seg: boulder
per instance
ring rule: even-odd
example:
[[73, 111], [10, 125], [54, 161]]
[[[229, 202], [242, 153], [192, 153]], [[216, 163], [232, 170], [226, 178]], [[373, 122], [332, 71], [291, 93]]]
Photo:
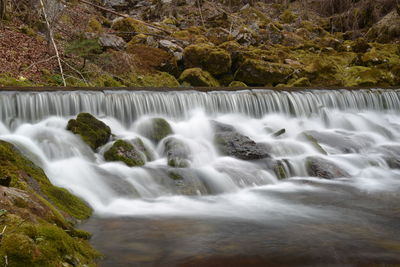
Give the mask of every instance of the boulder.
[[342, 169], [335, 163], [329, 160], [317, 157], [307, 157], [305, 163], [307, 172], [310, 176], [315, 177], [330, 179], [342, 177], [350, 177], [350, 176], [346, 171]]
[[145, 163], [144, 155], [140, 152], [131, 144], [126, 141], [121, 140], [117, 140], [110, 149], [105, 152], [104, 155], [105, 160], [110, 161], [121, 161], [125, 163], [127, 165], [131, 167], [136, 166], [143, 166]]
[[159, 48], [164, 50], [174, 55], [176, 61], [179, 61], [183, 59], [183, 48], [169, 40], [160, 40], [159, 43]]
[[290, 77], [294, 70], [291, 66], [285, 64], [277, 63], [273, 63], [265, 61], [254, 59], [247, 59], [241, 64], [235, 74], [235, 80], [243, 82], [249, 85], [257, 85], [261, 86], [268, 85], [272, 85], [280, 83], [285, 83], [288, 78]]
[[148, 28], [144, 24], [137, 20], [132, 18], [123, 18], [121, 19], [117, 19], [113, 22], [112, 27], [113, 30], [118, 32], [118, 36], [122, 37], [126, 42], [129, 42], [132, 38], [134, 36], [141, 33], [146, 33], [148, 32]]
[[80, 135], [83, 141], [87, 144], [94, 150], [103, 145], [107, 143], [110, 137], [111, 131], [110, 127], [90, 114], [88, 113], [79, 113], [76, 119], [72, 119], [68, 121], [67, 129], [75, 134]]
[[170, 137], [164, 141], [164, 155], [167, 156], [168, 165], [175, 168], [185, 168], [190, 166], [190, 150], [188, 146], [182, 141], [174, 137]]
[[108, 48], [119, 50], [125, 49], [126, 43], [123, 38], [120, 37], [116, 35], [103, 33], [99, 37], [99, 43], [102, 47], [107, 49]]
[[172, 134], [173, 132], [170, 125], [165, 119], [161, 118], [152, 118], [152, 119], [146, 122], [139, 130], [142, 134], [154, 142], [157, 143], [161, 140], [167, 136]]
[[219, 86], [219, 82], [209, 73], [199, 68], [189, 68], [191, 69], [187, 69], [180, 75], [179, 80], [183, 85], [197, 86], [200, 87], [217, 87]]
[[248, 137], [234, 131], [225, 131], [216, 133], [214, 140], [215, 143], [222, 154], [235, 157], [240, 159], [247, 160], [253, 160], [265, 158], [270, 158], [267, 147], [261, 144], [258, 144], [252, 140]]
[[212, 128], [213, 128], [215, 132], [231, 132], [235, 131], [235, 128], [231, 125], [223, 123], [213, 120], [210, 121]]
[[199, 67], [213, 75], [218, 75], [223, 74], [229, 72], [232, 64], [231, 57], [229, 53], [223, 49], [206, 44], [195, 44], [189, 46], [185, 48], [183, 56], [184, 56], [184, 62], [186, 68], [192, 68]]
[[152, 161], [154, 159], [154, 155], [153, 154], [139, 137], [138, 137], [133, 140], [132, 139], [132, 143], [137, 150], [143, 153], [146, 158], [146, 161]]

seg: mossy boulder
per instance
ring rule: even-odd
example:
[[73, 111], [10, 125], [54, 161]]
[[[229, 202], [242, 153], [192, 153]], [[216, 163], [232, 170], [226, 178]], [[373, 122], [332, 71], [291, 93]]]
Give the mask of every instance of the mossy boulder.
[[9, 177], [10, 181], [9, 186], [29, 191], [33, 193], [59, 217], [59, 220], [63, 221], [64, 220], [62, 216], [54, 207], [73, 217], [80, 219], [86, 219], [92, 214], [92, 209], [87, 204], [77, 197], [73, 195], [66, 190], [52, 185], [42, 169], [37, 166], [17, 149], [13, 144], [0, 140], [0, 177]]
[[235, 87], [239, 88], [246, 87], [248, 86], [244, 83], [240, 81], [232, 81], [229, 85], [229, 87]]
[[145, 163], [145, 158], [143, 154], [136, 149], [133, 145], [126, 141], [122, 140], [117, 140], [112, 146], [111, 148], [104, 153], [104, 156], [105, 160], [110, 161], [120, 161], [131, 167], [136, 166], [143, 166]]
[[352, 51], [358, 53], [364, 53], [368, 51], [371, 47], [367, 41], [363, 38], [358, 38], [358, 39], [354, 41], [354, 42], [351, 46]]
[[117, 35], [121, 37], [126, 41], [129, 42], [132, 38], [134, 36], [141, 33], [146, 33], [149, 31], [147, 26], [144, 25], [144, 24], [137, 20], [132, 18], [122, 18], [124, 19], [120, 19], [113, 23], [112, 28], [114, 31], [118, 32]]
[[170, 137], [164, 141], [164, 154], [167, 158], [168, 165], [175, 168], [185, 168], [190, 166], [190, 150], [188, 146], [181, 140], [178, 139], [174, 137]]
[[247, 59], [238, 69], [235, 74], [235, 80], [243, 82], [249, 85], [261, 86], [268, 85], [274, 85], [280, 83], [284, 83], [290, 77], [294, 70], [291, 66], [284, 64], [277, 63], [273, 63], [265, 61], [253, 59]]
[[190, 68], [199, 67], [213, 75], [218, 75], [229, 72], [232, 64], [230, 54], [226, 50], [206, 44], [194, 44], [196, 45], [191, 45], [185, 48], [184, 53], [184, 62], [186, 68]]
[[389, 86], [394, 83], [392, 75], [387, 71], [379, 69], [375, 67], [352, 66], [345, 69], [342, 76], [343, 80], [343, 85], [351, 87], [354, 86], [372, 86], [376, 85], [385, 86]]
[[178, 80], [184, 85], [203, 87], [217, 87], [220, 85], [219, 83], [210, 73], [199, 68], [191, 68], [184, 71], [183, 71]]
[[313, 177], [317, 177], [321, 178], [330, 179], [344, 177], [350, 177], [350, 176], [346, 171], [342, 169], [335, 163], [329, 160], [323, 158], [315, 157], [307, 157], [305, 163], [308, 174]]
[[129, 75], [125, 81], [124, 81], [127, 86], [140, 87], [167, 87], [171, 88], [175, 87], [179, 87], [180, 85], [176, 78], [172, 75], [168, 73], [164, 72], [157, 72], [153, 73], [136, 73]]
[[107, 143], [109, 139], [111, 134], [111, 130], [109, 126], [97, 119], [92, 115], [88, 113], [79, 113], [76, 119], [72, 119], [68, 122], [67, 129], [75, 134], [80, 135], [83, 141], [87, 144], [94, 150], [103, 145]]
[[174, 134], [170, 125], [165, 119], [161, 118], [153, 118], [139, 126], [139, 132], [154, 142], [157, 143], [169, 135]]

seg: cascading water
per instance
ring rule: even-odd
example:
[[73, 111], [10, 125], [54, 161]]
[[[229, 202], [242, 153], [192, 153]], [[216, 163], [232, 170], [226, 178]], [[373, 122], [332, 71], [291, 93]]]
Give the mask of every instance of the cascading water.
[[[0, 92], [0, 138], [15, 144], [33, 161], [44, 169], [53, 184], [64, 187], [86, 200], [100, 218], [130, 216], [165, 229], [165, 225], [156, 223], [159, 218], [183, 217], [201, 221], [206, 218], [214, 223], [208, 223], [222, 232], [216, 241], [232, 234], [229, 229], [240, 232], [245, 244], [255, 244], [251, 253], [245, 250], [243, 254], [270, 255], [275, 249], [266, 249], [257, 235], [272, 235], [275, 248], [284, 247], [278, 240], [282, 236], [293, 235], [295, 246], [301, 246], [306, 238], [298, 236], [294, 228], [310, 232], [309, 228], [316, 227], [321, 236], [310, 234], [309, 239], [316, 243], [322, 237], [328, 236], [329, 249], [336, 249], [337, 256], [325, 250], [328, 263], [362, 262], [363, 253], [375, 254], [369, 259], [400, 264], [400, 231], [393, 226], [400, 222], [400, 90], [310, 90], [310, 91], [249, 90], [240, 92], [209, 92], [181, 91], [181, 92]], [[129, 167], [119, 162], [106, 162], [102, 154], [112, 145], [112, 141], [94, 152], [80, 138], [65, 129], [69, 119], [84, 111], [95, 115], [110, 127], [115, 139], [133, 140], [140, 137], [153, 156], [143, 167]], [[187, 145], [190, 152], [190, 168], [170, 168], [163, 153], [165, 141], [156, 144], [142, 135], [143, 125], [152, 117], [162, 117], [169, 121], [175, 137]], [[235, 131], [266, 147], [271, 157], [267, 160], [242, 160], [234, 157], [223, 156], [215, 145], [215, 122], [234, 126]], [[310, 176], [307, 164], [310, 157], [332, 162], [346, 177], [322, 179]], [[127, 266], [128, 263], [148, 264], [161, 255], [172, 265], [184, 257], [176, 253], [169, 257], [161, 253], [151, 256], [150, 249], [135, 248], [136, 253], [149, 255], [149, 259], [120, 260], [125, 257], [110, 257], [109, 266]], [[341, 225], [356, 238], [361, 236], [352, 252], [356, 260], [348, 257], [345, 249], [353, 245], [347, 239], [334, 234]], [[216, 253], [204, 252], [210, 243], [202, 239], [192, 241], [202, 247], [182, 252], [186, 258], [201, 253], [214, 256]], [[371, 245], [363, 233], [354, 233], [354, 227], [371, 232], [371, 239], [384, 239], [386, 243]], [[302, 262], [321, 263], [316, 256], [322, 252], [315, 247]], [[196, 221], [188, 224], [174, 221], [196, 231]], [[282, 163], [278, 170], [267, 162], [273, 161]], [[338, 240], [343, 241], [343, 250], [332, 244]], [[135, 231], [135, 235], [147, 238], [149, 233]], [[229, 226], [229, 221], [241, 222], [240, 227]], [[285, 133], [276, 137], [273, 133], [283, 128]], [[290, 178], [279, 180], [279, 171]], [[385, 217], [385, 233], [379, 231]], [[219, 220], [228, 226], [221, 231]], [[245, 229], [248, 227], [256, 236], [250, 236]], [[274, 259], [276, 263], [286, 263], [282, 258]], [[184, 248], [186, 243], [176, 245], [178, 250]], [[127, 228], [123, 220], [123, 231], [134, 231]], [[321, 224], [331, 225], [322, 231]], [[272, 229], [288, 233], [279, 235]], [[113, 236], [111, 229], [106, 238]], [[111, 249], [105, 245], [100, 247], [106, 250]], [[122, 237], [115, 242], [124, 242]], [[106, 233], [109, 229], [103, 226]]]

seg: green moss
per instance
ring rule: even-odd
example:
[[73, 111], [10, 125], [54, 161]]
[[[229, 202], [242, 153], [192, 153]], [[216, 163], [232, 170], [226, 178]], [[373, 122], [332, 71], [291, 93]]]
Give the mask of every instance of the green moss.
[[189, 68], [191, 69], [187, 69], [180, 75], [179, 80], [182, 84], [186, 84], [190, 86], [214, 87], [219, 87], [219, 82], [209, 73], [199, 68]]
[[135, 166], [143, 166], [145, 163], [144, 159], [139, 151], [131, 144], [125, 141], [121, 140], [117, 140], [110, 149], [105, 152], [104, 154], [104, 158], [108, 161], [119, 161], [123, 162], [127, 165], [132, 167]]
[[363, 65], [368, 66], [378, 65], [383, 63], [400, 64], [400, 49], [398, 45], [394, 44], [373, 44], [373, 48], [369, 51], [366, 53], [362, 55], [361, 60]]
[[285, 168], [282, 162], [281, 161], [277, 161], [277, 162], [274, 168], [274, 171], [278, 179], [281, 180], [286, 178], [289, 176], [287, 176]]
[[88, 24], [87, 31], [89, 32], [98, 33], [102, 33], [104, 31], [102, 26], [100, 22], [94, 17], [91, 17], [88, 22]]
[[269, 85], [273, 85], [284, 82], [294, 71], [294, 69], [288, 65], [277, 63], [272, 63], [260, 60], [252, 59], [247, 59], [238, 69], [235, 74], [235, 80], [241, 81], [247, 84], [252, 85], [262, 85], [260, 86]]
[[172, 134], [173, 133], [172, 129], [170, 125], [165, 119], [161, 118], [152, 118], [150, 122], [146, 131], [145, 135], [150, 139], [157, 143], [167, 136]]
[[372, 86], [376, 85], [387, 86], [393, 84], [393, 78], [390, 72], [371, 67], [356, 66], [352, 66], [345, 69], [341, 77], [345, 86]]
[[44, 192], [51, 202], [57, 206], [58, 208], [72, 216], [76, 218], [81, 220], [86, 219], [92, 214], [92, 209], [85, 204], [81, 199], [69, 193], [66, 189], [53, 186], [44, 187]]
[[94, 79], [90, 80], [90, 83], [95, 86], [102, 87], [125, 87], [123, 83], [117, 80], [112, 76], [109, 74], [103, 73], [105, 74], [100, 74], [99, 76]]
[[287, 86], [290, 87], [306, 87], [311, 85], [311, 84], [308, 78], [306, 77], [302, 77], [298, 79], [293, 79], [291, 82], [290, 80]]
[[242, 87], [246, 87], [248, 86], [244, 83], [240, 81], [232, 81], [229, 85], [229, 87], [236, 87], [240, 88]]
[[305, 134], [303, 134], [306, 139], [307, 140], [321, 153], [325, 155], [329, 154], [321, 147], [321, 146], [317, 140], [318, 139], [315, 139], [312, 135], [304, 133]]
[[174, 180], [183, 180], [183, 176], [180, 174], [174, 171], [169, 171], [168, 174], [169, 177]]
[[101, 121], [96, 119], [95, 117], [88, 113], [81, 113], [77, 115], [77, 119], [72, 119], [68, 122], [67, 129], [75, 134], [79, 134], [84, 142], [90, 146], [94, 150], [103, 145], [107, 143], [110, 137], [111, 133], [111, 129], [105, 124]]
[[131, 38], [137, 34], [143, 33], [147, 33], [148, 32], [148, 28], [144, 24], [137, 20], [132, 18], [126, 18], [118, 20], [111, 26], [114, 31], [117, 31], [119, 36], [125, 39], [125, 41], [129, 42]]
[[[14, 145], [0, 140], [0, 176], [6, 176], [11, 178], [10, 186], [19, 188], [25, 190], [29, 190], [36, 193], [38, 197], [44, 204], [50, 208], [61, 223], [66, 223], [63, 217], [53, 206], [53, 205], [70, 215], [80, 219], [87, 219], [91, 214], [92, 210], [81, 200], [68, 192], [67, 190], [53, 186], [50, 182], [41, 168], [37, 166], [31, 161], [23, 155], [17, 149]], [[51, 203], [44, 199], [43, 197], [47, 198]]]
[[288, 9], [286, 9], [279, 17], [282, 22], [287, 23], [293, 23], [296, 18], [296, 17], [293, 13], [293, 12]]
[[157, 72], [155, 73], [150, 73], [142, 74], [138, 73], [134, 74], [131, 74], [128, 79], [124, 81], [127, 86], [149, 87], [179, 87], [180, 85], [176, 78], [168, 73], [164, 72]]
[[231, 58], [229, 53], [223, 49], [205, 44], [194, 44], [196, 45], [191, 45], [185, 48], [184, 53], [184, 60], [186, 68], [190, 68], [199, 67], [213, 75], [219, 75], [230, 71], [231, 63]]
[[70, 236], [62, 229], [54, 225], [45, 222], [35, 223], [27, 221], [23, 221], [20, 217], [13, 215], [8, 217], [6, 221], [2, 223], [2, 226], [8, 226], [0, 244], [0, 264], [5, 266], [5, 256], [7, 256], [8, 266], [13, 267], [31, 266], [34, 267], [47, 267], [62, 266], [72, 260], [80, 266], [88, 265], [89, 266], [96, 266], [95, 261], [100, 255], [94, 250], [90, 246], [85, 240], [78, 238], [74, 238]]
[[5, 74], [1, 74], [0, 77], [0, 86], [22, 86], [20, 87], [27, 86], [34, 86], [36, 85], [32, 82], [21, 76], [21, 77], [17, 79], [13, 77], [9, 76]]

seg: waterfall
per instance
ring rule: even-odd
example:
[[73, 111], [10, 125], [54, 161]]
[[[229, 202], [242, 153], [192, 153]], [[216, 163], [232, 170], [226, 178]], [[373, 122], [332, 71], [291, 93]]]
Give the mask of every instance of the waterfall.
[[[211, 212], [223, 216], [256, 216], [259, 208], [263, 210], [286, 206], [277, 200], [270, 200], [275, 206], [259, 206], [260, 190], [268, 192], [320, 191], [321, 185], [344, 185], [367, 191], [393, 191], [400, 187], [400, 173], [397, 169], [400, 158], [400, 90], [375, 89], [371, 90], [315, 90], [293, 91], [258, 90], [205, 92], [189, 91], [147, 92], [113, 91], [0, 92], [0, 139], [12, 142], [45, 171], [52, 183], [66, 188], [87, 201], [99, 215], [188, 214], [207, 215]], [[151, 117], [163, 117], [170, 123], [174, 137], [187, 145], [190, 155], [190, 168], [173, 168], [168, 165], [164, 150], [165, 142], [155, 143], [144, 135], [140, 128]], [[268, 151], [269, 157], [257, 160], [246, 160], [230, 155], [224, 155], [214, 144], [215, 122], [233, 127], [235, 132], [250, 139]], [[82, 111], [91, 113], [110, 126], [114, 140], [93, 152], [79, 137], [66, 130], [67, 121]], [[141, 138], [154, 157], [141, 167], [129, 167], [120, 162], [105, 162], [103, 155], [116, 139], [133, 140], [137, 137]], [[307, 168], [310, 157], [318, 164], [325, 164], [321, 171], [332, 170], [332, 164], [339, 167], [337, 179], [327, 180], [312, 176]], [[285, 132], [277, 137], [273, 134], [283, 128]], [[316, 211], [307, 209], [307, 214], [314, 216]], [[279, 180], [282, 173], [286, 175], [287, 180]], [[296, 211], [297, 207], [292, 207], [287, 210]]]
[[207, 114], [230, 113], [239, 113], [253, 117], [259, 118], [269, 113], [276, 112], [298, 116], [307, 116], [311, 114], [318, 114], [325, 108], [333, 108], [343, 110], [400, 110], [400, 90], [369, 89], [371, 90], [315, 90], [293, 91], [259, 90], [202, 92], [194, 91], [169, 91], [165, 92], [131, 91], [85, 91], [33, 92], [1, 92], [0, 97], [0, 120], [8, 124], [13, 123], [16, 119], [25, 122], [35, 122], [50, 116], [72, 116], [84, 111], [100, 116], [108, 116], [113, 117], [127, 125], [144, 115], [162, 115], [173, 118], [187, 117], [190, 111], [196, 108], [203, 108]]

